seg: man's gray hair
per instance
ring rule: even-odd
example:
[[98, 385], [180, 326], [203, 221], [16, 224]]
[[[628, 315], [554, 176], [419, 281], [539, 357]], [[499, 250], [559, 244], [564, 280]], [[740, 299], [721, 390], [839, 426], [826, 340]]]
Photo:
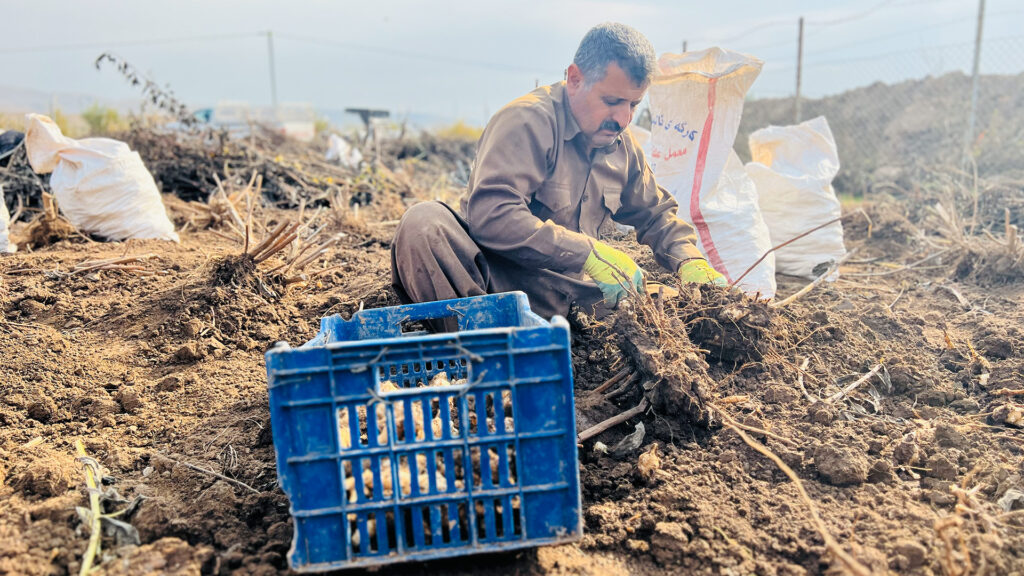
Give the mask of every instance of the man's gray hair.
[[604, 78], [609, 63], [614, 61], [625, 71], [637, 86], [643, 86], [653, 78], [657, 69], [656, 55], [653, 46], [640, 32], [623, 24], [610, 22], [597, 25], [589, 30], [580, 43], [573, 61], [581, 71], [588, 87]]

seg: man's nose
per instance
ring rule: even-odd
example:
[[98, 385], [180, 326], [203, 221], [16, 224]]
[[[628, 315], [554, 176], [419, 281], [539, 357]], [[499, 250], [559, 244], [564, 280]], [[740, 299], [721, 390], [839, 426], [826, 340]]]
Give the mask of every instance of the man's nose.
[[619, 124], [620, 129], [624, 129], [630, 124], [632, 117], [632, 109], [627, 105], [616, 110], [613, 114], [613, 119]]

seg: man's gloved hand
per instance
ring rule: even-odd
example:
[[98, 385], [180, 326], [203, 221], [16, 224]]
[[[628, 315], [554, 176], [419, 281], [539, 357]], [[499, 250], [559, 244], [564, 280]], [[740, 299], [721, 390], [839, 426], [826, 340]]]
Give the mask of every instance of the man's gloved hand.
[[688, 260], [681, 265], [678, 271], [678, 276], [683, 283], [712, 283], [717, 286], [726, 287], [728, 283], [725, 277], [711, 266], [705, 259], [698, 258]]
[[595, 281], [602, 292], [606, 303], [610, 306], [614, 306], [629, 293], [627, 288], [631, 285], [638, 292], [642, 290], [643, 282], [643, 276], [642, 272], [635, 262], [626, 254], [599, 241], [594, 241], [593, 248], [584, 265], [583, 270]]

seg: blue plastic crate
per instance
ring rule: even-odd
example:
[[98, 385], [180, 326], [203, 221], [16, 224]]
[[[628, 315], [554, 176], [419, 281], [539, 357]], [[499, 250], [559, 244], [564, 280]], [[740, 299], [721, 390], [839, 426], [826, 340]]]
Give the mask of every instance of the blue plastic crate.
[[[519, 292], [360, 311], [346, 322], [337, 315], [323, 318], [318, 336], [297, 350], [281, 342], [266, 354], [272, 428], [280, 485], [290, 499], [295, 531], [288, 562], [295, 571], [320, 571], [505, 550], [577, 540], [582, 530], [569, 331], [568, 322], [557, 316], [549, 323], [530, 311], [526, 295]], [[402, 331], [410, 322], [451, 317], [458, 318], [459, 332], [431, 334]], [[428, 385], [442, 371], [449, 381], [466, 380], [460, 385]], [[381, 388], [386, 380], [398, 388], [389, 392]]]

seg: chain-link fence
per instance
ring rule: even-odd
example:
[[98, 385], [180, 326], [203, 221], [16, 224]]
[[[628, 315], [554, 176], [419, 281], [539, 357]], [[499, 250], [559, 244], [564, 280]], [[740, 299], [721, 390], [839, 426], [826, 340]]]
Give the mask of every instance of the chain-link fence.
[[[946, 41], [915, 49], [871, 50], [873, 43], [886, 47], [885, 39], [899, 34], [895, 33], [818, 50], [830, 27], [808, 27], [811, 41], [805, 44], [801, 72], [800, 121], [824, 114], [833, 132], [843, 168], [834, 185], [840, 192], [859, 195], [867, 192], [873, 182], [889, 180], [907, 168], [941, 165], [971, 171], [975, 162], [980, 176], [1024, 174], [1024, 34], [982, 35], [976, 103], [972, 108], [972, 74], [976, 48], [975, 21], [930, 25], [919, 29], [939, 29]], [[776, 33], [777, 41], [745, 48], [739, 41], [736, 49], [763, 59], [766, 64], [748, 96], [735, 149], [743, 158], [749, 159], [747, 136], [755, 130], [770, 125], [790, 125], [798, 121], [796, 96], [798, 28], [795, 22], [784, 32]], [[1022, 19], [1023, 10], [989, 13], [986, 22], [1009, 17]]]

